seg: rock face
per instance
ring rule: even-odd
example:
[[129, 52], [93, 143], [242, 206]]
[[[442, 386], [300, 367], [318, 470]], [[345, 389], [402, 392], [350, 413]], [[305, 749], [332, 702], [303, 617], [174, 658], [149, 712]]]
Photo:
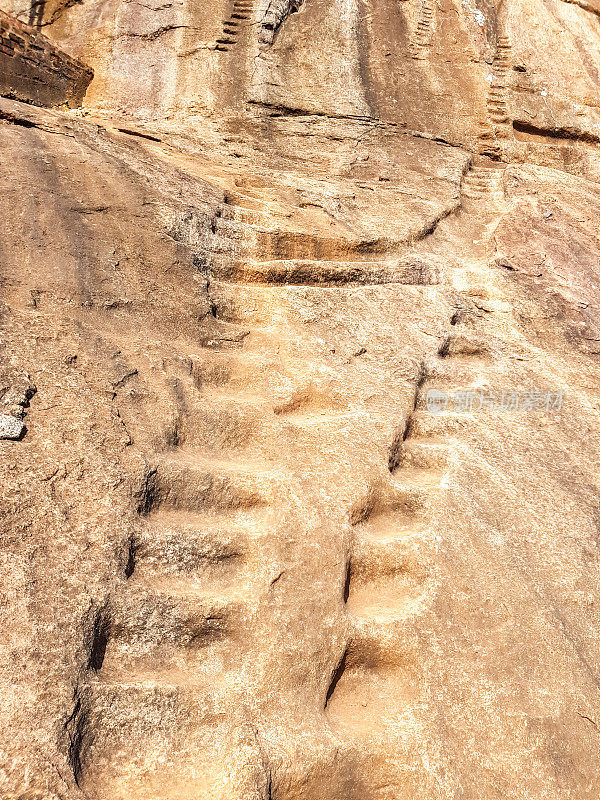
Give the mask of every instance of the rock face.
[[204, 4], [48, 0], [28, 8], [4, 0], [4, 10], [39, 28], [56, 46], [95, 69], [81, 110], [51, 110], [0, 96], [2, 408], [19, 438], [0, 438], [3, 496], [0, 655], [0, 797], [5, 800], [596, 800], [600, 795], [600, 545], [599, 528], [600, 420], [598, 12], [592, 2], [349, 2], [246, 0]]
[[53, 46], [46, 37], [41, 35], [33, 28], [18, 21], [0, 10], [0, 94], [22, 101], [44, 106], [59, 106], [65, 104], [72, 107], [80, 105], [87, 88], [93, 76], [93, 71]]

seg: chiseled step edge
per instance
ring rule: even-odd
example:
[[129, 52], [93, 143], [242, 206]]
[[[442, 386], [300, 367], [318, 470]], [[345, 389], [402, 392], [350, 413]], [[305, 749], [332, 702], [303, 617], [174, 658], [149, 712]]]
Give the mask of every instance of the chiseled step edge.
[[353, 542], [352, 554], [348, 566], [348, 587], [351, 587], [354, 581], [363, 581], [379, 577], [408, 578], [418, 582], [424, 582], [430, 571], [428, 551], [432, 544], [431, 529], [426, 525], [418, 527], [413, 525], [410, 529], [396, 531], [392, 530], [389, 535], [374, 538], [364, 531], [356, 531]]
[[425, 589], [421, 598], [407, 605], [396, 614], [386, 614], [381, 616], [348, 614], [349, 633], [346, 665], [375, 670], [379, 668], [402, 667], [417, 659], [420, 645], [416, 622], [419, 618], [430, 613], [431, 604], [434, 597], [434, 587]]
[[225, 509], [250, 508], [281, 500], [287, 477], [282, 474], [281, 468], [247, 459], [220, 460], [207, 458], [204, 454], [191, 450], [178, 449], [167, 453], [160, 459], [148, 482], [148, 501], [142, 510], [150, 511], [159, 507], [173, 509], [185, 509], [191, 511], [206, 511], [212, 509]]
[[348, 615], [352, 618], [354, 626], [362, 627], [365, 623], [369, 627], [373, 624], [380, 626], [403, 624], [407, 618], [416, 616], [431, 600], [431, 593], [426, 583], [414, 579], [409, 575], [402, 575], [375, 576], [361, 580], [357, 578], [351, 582], [346, 607]]
[[449, 443], [441, 437], [435, 439], [432, 437], [427, 437], [419, 438], [412, 436], [404, 441], [401, 452], [399, 469], [401, 470], [406, 466], [410, 466], [423, 469], [434, 469], [441, 470], [447, 466], [450, 458], [450, 450]]
[[477, 418], [475, 414], [449, 411], [442, 411], [439, 413], [424, 411], [415, 411], [411, 420], [411, 434], [422, 438], [448, 436], [455, 436], [463, 432], [474, 428], [477, 424]]
[[250, 541], [258, 537], [266, 525], [266, 513], [254, 511], [219, 513], [207, 513], [160, 510], [142, 518], [130, 546], [131, 575], [141, 563], [154, 564], [166, 574], [191, 572], [206, 564], [226, 562], [238, 562], [246, 556]]
[[108, 646], [117, 642], [124, 645], [185, 647], [200, 646], [223, 638], [245, 613], [247, 609], [247, 602], [239, 592], [232, 595], [225, 592], [219, 594], [202, 591], [202, 586], [192, 581], [187, 581], [190, 588], [186, 591], [181, 582], [165, 577], [162, 582], [164, 586], [152, 587], [142, 582], [128, 582], [121, 592], [113, 597], [105, 612]]
[[309, 286], [332, 286], [348, 284], [369, 284], [438, 285], [442, 282], [441, 271], [435, 265], [421, 264], [401, 264], [390, 262], [362, 261], [331, 261], [307, 259], [282, 259], [281, 260], [254, 262], [250, 261], [217, 263], [215, 267], [215, 275], [221, 280], [243, 283], [290, 284]]

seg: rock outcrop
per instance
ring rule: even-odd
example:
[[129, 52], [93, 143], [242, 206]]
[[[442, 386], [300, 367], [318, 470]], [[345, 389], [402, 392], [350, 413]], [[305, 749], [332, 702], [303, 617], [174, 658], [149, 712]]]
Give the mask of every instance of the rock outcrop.
[[52, 45], [48, 39], [33, 28], [22, 23], [0, 10], [0, 94], [22, 101], [48, 107], [65, 105], [75, 107], [81, 104], [87, 88], [93, 77], [93, 71]]
[[0, 620], [0, 797], [4, 800], [517, 800], [595, 800], [599, 795], [600, 578], [599, 499], [600, 209], [597, 7], [583, 2], [354, 2], [235, 0], [198, 8], [187, 4], [50, 0], [27, 9], [5, 0], [5, 10], [43, 30], [49, 40], [95, 70], [81, 109], [48, 109], [0, 96], [2, 227], [1, 543], [4, 595]]

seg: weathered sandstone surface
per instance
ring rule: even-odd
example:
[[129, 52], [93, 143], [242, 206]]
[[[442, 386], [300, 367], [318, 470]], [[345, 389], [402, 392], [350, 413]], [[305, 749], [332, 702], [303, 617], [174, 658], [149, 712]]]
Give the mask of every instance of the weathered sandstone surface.
[[93, 71], [53, 46], [46, 37], [38, 33], [35, 28], [22, 23], [0, 10], [0, 94], [22, 101], [44, 106], [79, 106], [93, 75]]
[[1, 279], [0, 446], [1, 461], [0, 798], [8, 800], [597, 800], [600, 796], [600, 146], [600, 5], [594, 0], [454, 0], [241, 0], [199, 4], [176, 0], [50, 0], [31, 4], [2, 0], [3, 10], [42, 31], [56, 47], [95, 70], [81, 109], [48, 109], [0, 96]]

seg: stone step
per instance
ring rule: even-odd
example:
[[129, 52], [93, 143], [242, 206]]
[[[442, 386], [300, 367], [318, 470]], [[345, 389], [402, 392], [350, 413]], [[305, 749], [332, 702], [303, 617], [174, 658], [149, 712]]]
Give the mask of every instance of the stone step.
[[448, 436], [455, 437], [463, 433], [467, 433], [476, 428], [478, 420], [476, 415], [472, 413], [462, 413], [453, 411], [451, 402], [447, 408], [438, 412], [423, 410], [414, 415], [413, 422], [414, 430], [419, 436], [426, 437]]
[[378, 576], [406, 576], [417, 582], [423, 582], [429, 574], [429, 567], [424, 554], [431, 543], [431, 529], [425, 524], [419, 527], [413, 526], [409, 535], [405, 530], [399, 535], [373, 537], [366, 535], [364, 530], [356, 531], [353, 540], [352, 553], [349, 565], [348, 587], [356, 580], [371, 579]]
[[409, 436], [404, 442], [402, 448], [399, 475], [405, 466], [408, 466], [423, 469], [428, 469], [439, 470], [443, 469], [448, 465], [449, 457], [449, 448], [447, 443], [443, 439], [423, 438]]
[[386, 484], [376, 486], [366, 497], [353, 508], [350, 519], [358, 534], [378, 538], [383, 536], [388, 538], [411, 537], [415, 534], [420, 534], [427, 523], [432, 509], [439, 499], [442, 488], [442, 473], [436, 470], [411, 468], [396, 470]]
[[160, 587], [146, 586], [141, 579], [136, 582], [133, 578], [126, 584], [123, 590], [112, 598], [107, 612], [108, 618], [106, 622], [108, 639], [101, 669], [105, 676], [115, 661], [130, 661], [151, 653], [157, 658], [157, 668], [162, 668], [170, 657], [184, 651], [194, 654], [200, 649], [222, 640], [238, 622], [243, 613], [244, 603], [236, 596], [207, 596], [202, 593], [201, 585], [189, 579], [185, 582], [171, 582], [169, 577], [165, 576]]
[[241, 354], [223, 351], [212, 353], [205, 360], [198, 357], [193, 358], [193, 376], [194, 384], [201, 393], [214, 398], [226, 400], [229, 396], [237, 403], [250, 405], [270, 400], [281, 395], [288, 396], [310, 381], [310, 370], [308, 376], [304, 362], [287, 361], [284, 365], [283, 360], [277, 355], [249, 352]]
[[244, 725], [238, 720], [229, 722], [221, 708], [227, 708], [227, 680], [214, 678], [205, 685], [183, 678], [172, 683], [140, 676], [136, 681], [108, 684], [98, 681], [91, 684], [86, 691], [76, 718], [72, 752], [78, 785], [88, 797], [135, 798], [142, 800], [172, 800], [176, 798], [232, 796], [245, 779], [246, 762], [236, 754], [253, 744], [242, 740]]
[[181, 511], [159, 511], [142, 519], [138, 530], [132, 539], [129, 572], [146, 578], [157, 575], [164, 576], [175, 574], [187, 575], [192, 574], [201, 575], [215, 565], [237, 566], [246, 558], [250, 541], [258, 537], [266, 523], [265, 513], [259, 512], [197, 513]]
[[395, 283], [405, 285], [439, 285], [441, 281], [440, 271], [435, 265], [423, 262], [403, 263], [396, 261], [337, 261], [302, 258], [292, 258], [264, 261], [219, 261], [214, 264], [214, 275], [220, 280], [251, 284], [256, 283], [283, 285], [312, 285], [319, 286], [354, 284], [379, 284]]
[[[404, 603], [398, 603], [396, 607], [389, 603], [377, 612], [377, 596], [373, 597], [370, 607], [371, 613], [362, 613], [361, 609], [356, 610], [361, 612], [349, 615], [349, 642], [347, 650], [347, 666], [377, 672], [391, 668], [401, 668], [418, 658], [419, 645], [415, 623], [416, 619], [428, 611], [431, 595], [429, 591], [420, 588], [415, 590], [414, 597], [406, 594]], [[368, 612], [369, 605], [365, 604], [364, 611]]]
[[238, 205], [229, 203], [223, 204], [219, 207], [219, 214], [221, 219], [234, 222], [241, 222], [253, 224], [257, 226], [265, 225], [268, 227], [272, 225], [272, 221], [273, 215], [267, 212], [249, 208]]
[[197, 511], [230, 510], [255, 507], [275, 502], [280, 499], [284, 484], [281, 470], [251, 458], [221, 460], [207, 458], [203, 453], [192, 450], [177, 449], [166, 454], [159, 461], [148, 482], [148, 495], [145, 502], [148, 511], [157, 509]]
[[406, 575], [396, 574], [397, 575], [377, 576], [368, 579], [351, 581], [346, 607], [355, 629], [359, 628], [366, 633], [371, 631], [373, 627], [403, 625], [407, 618], [416, 616], [426, 603], [429, 595], [425, 584]]

